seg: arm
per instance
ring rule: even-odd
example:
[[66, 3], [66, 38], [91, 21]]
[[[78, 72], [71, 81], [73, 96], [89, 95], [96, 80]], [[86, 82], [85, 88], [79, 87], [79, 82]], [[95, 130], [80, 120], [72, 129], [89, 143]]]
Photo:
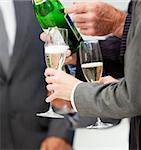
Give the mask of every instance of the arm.
[[128, 38], [127, 49], [125, 65], [125, 78], [123, 79], [118, 83], [107, 84], [105, 85], [93, 84], [83, 83], [78, 85], [75, 92], [75, 102], [78, 112], [82, 115], [86, 115], [112, 117], [119, 118], [126, 117], [130, 117], [138, 115], [140, 115], [141, 105], [140, 95], [141, 87], [140, 79], [141, 75], [140, 67], [141, 65], [140, 56], [141, 58], [141, 49], [140, 51], [141, 43], [140, 41], [141, 37], [141, 13], [140, 15], [141, 2], [138, 2], [138, 5], [136, 5], [136, 10], [133, 17], [133, 22], [131, 26], [129, 36]]
[[80, 28], [80, 32], [85, 35], [94, 35], [92, 36], [99, 35], [104, 35], [112, 33], [114, 35], [120, 37], [122, 36], [125, 19], [127, 15], [127, 13], [121, 11], [115, 8], [111, 5], [103, 2], [95, 1], [94, 2], [86, 3], [75, 3], [71, 8], [65, 9], [65, 12], [68, 13], [72, 13], [73, 15], [73, 19], [77, 27]]
[[47, 138], [43, 140], [42, 144], [41, 145], [41, 150], [69, 150], [73, 149], [70, 147], [72, 147], [74, 132], [71, 128], [70, 130], [70, 124], [67, 119], [50, 119], [49, 123], [49, 127], [47, 135]]
[[[141, 41], [140, 43], [141, 35], [141, 13], [140, 15], [141, 2], [138, 2], [135, 9], [134, 16], [128, 37], [127, 50], [125, 62], [125, 77], [117, 83], [105, 84], [106, 85], [100, 84], [92, 83], [87, 83], [81, 82], [83, 83], [78, 84], [79, 80], [63, 72], [58, 71], [50, 69], [47, 69], [45, 74], [47, 75], [46, 81], [49, 83], [53, 83], [48, 85], [48, 90], [54, 90], [54, 93], [48, 99], [49, 101], [55, 99], [56, 97], [65, 99], [70, 100], [71, 93], [73, 90], [73, 88], [77, 83], [78, 85], [75, 90], [74, 95], [74, 101], [77, 109], [80, 114], [86, 116], [92, 116], [120, 118], [129, 117], [135, 116], [140, 114], [141, 106], [140, 95], [141, 87], [140, 76], [141, 78], [141, 73], [140, 69], [141, 63], [140, 59], [141, 55]], [[63, 90], [65, 92], [60, 92]]]
[[[55, 119], [51, 118], [53, 119], [47, 119], [49, 120], [48, 123], [48, 129], [47, 136], [42, 142], [40, 148], [42, 150], [71, 150], [72, 144], [73, 142], [74, 130], [71, 129], [71, 127], [70, 123], [66, 118], [64, 119]], [[40, 36], [41, 40], [43, 41], [47, 41], [48, 39], [47, 35], [44, 33], [43, 32]], [[69, 50], [67, 55], [70, 55], [70, 51]], [[47, 126], [46, 124], [45, 126]]]
[[71, 129], [70, 122], [65, 118], [63, 119], [51, 119], [49, 126], [49, 129], [48, 136], [56, 136], [64, 139], [70, 144], [74, 143], [73, 142], [74, 130]]

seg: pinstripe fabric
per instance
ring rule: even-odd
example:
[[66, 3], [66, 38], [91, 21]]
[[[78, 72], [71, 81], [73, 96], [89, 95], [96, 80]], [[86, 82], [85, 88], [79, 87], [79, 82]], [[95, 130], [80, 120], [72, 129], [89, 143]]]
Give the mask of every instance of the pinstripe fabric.
[[126, 49], [126, 41], [129, 28], [131, 23], [131, 18], [132, 20], [131, 16], [132, 8], [132, 0], [129, 4], [128, 10], [128, 14], [126, 18], [124, 29], [122, 38], [121, 42], [120, 55], [120, 59], [123, 63], [124, 57], [124, 56]]
[[120, 56], [123, 57], [125, 53], [126, 47], [126, 41], [128, 32], [131, 22], [131, 14], [128, 14], [127, 19], [126, 17], [126, 22], [124, 28], [123, 36], [122, 37], [122, 41], [121, 39], [122, 42], [121, 43]]

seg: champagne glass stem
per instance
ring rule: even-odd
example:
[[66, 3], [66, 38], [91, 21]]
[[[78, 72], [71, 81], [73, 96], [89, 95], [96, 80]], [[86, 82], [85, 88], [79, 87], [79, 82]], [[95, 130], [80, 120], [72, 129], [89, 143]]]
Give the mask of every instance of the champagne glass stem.
[[50, 102], [49, 110], [47, 111], [52, 112], [53, 112], [53, 110], [52, 103]]
[[64, 116], [54, 112], [52, 106], [51, 102], [50, 104], [49, 109], [47, 112], [41, 113], [37, 113], [36, 115], [40, 117], [44, 117], [55, 118], [64, 118]]

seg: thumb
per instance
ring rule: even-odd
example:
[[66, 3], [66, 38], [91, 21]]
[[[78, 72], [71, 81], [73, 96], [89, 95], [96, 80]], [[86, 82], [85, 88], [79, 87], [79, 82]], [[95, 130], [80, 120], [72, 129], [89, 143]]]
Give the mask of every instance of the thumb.
[[47, 36], [45, 32], [44, 32], [40, 34], [40, 39], [44, 42], [48, 41], [47, 40]]

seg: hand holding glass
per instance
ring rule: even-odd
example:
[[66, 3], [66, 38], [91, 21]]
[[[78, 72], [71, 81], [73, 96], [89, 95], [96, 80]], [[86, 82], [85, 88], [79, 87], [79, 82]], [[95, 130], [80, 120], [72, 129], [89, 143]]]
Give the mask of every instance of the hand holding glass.
[[[47, 32], [46, 30], [48, 40], [47, 41], [45, 44], [44, 48], [45, 52], [45, 59], [47, 67], [48, 67], [61, 70], [65, 60], [66, 56], [66, 52], [69, 47], [68, 47], [67, 43], [68, 37], [68, 33], [67, 29], [59, 28], [55, 27], [53, 28], [48, 28]], [[53, 111], [52, 107], [52, 103], [56, 103], [57, 106], [59, 102], [58, 103], [57, 99], [50, 103], [49, 111], [48, 111], [44, 113], [38, 113], [37, 116], [47, 117], [56, 118], [63, 118], [63, 115], [57, 114], [57, 113]], [[48, 95], [52, 93], [48, 91]]]

